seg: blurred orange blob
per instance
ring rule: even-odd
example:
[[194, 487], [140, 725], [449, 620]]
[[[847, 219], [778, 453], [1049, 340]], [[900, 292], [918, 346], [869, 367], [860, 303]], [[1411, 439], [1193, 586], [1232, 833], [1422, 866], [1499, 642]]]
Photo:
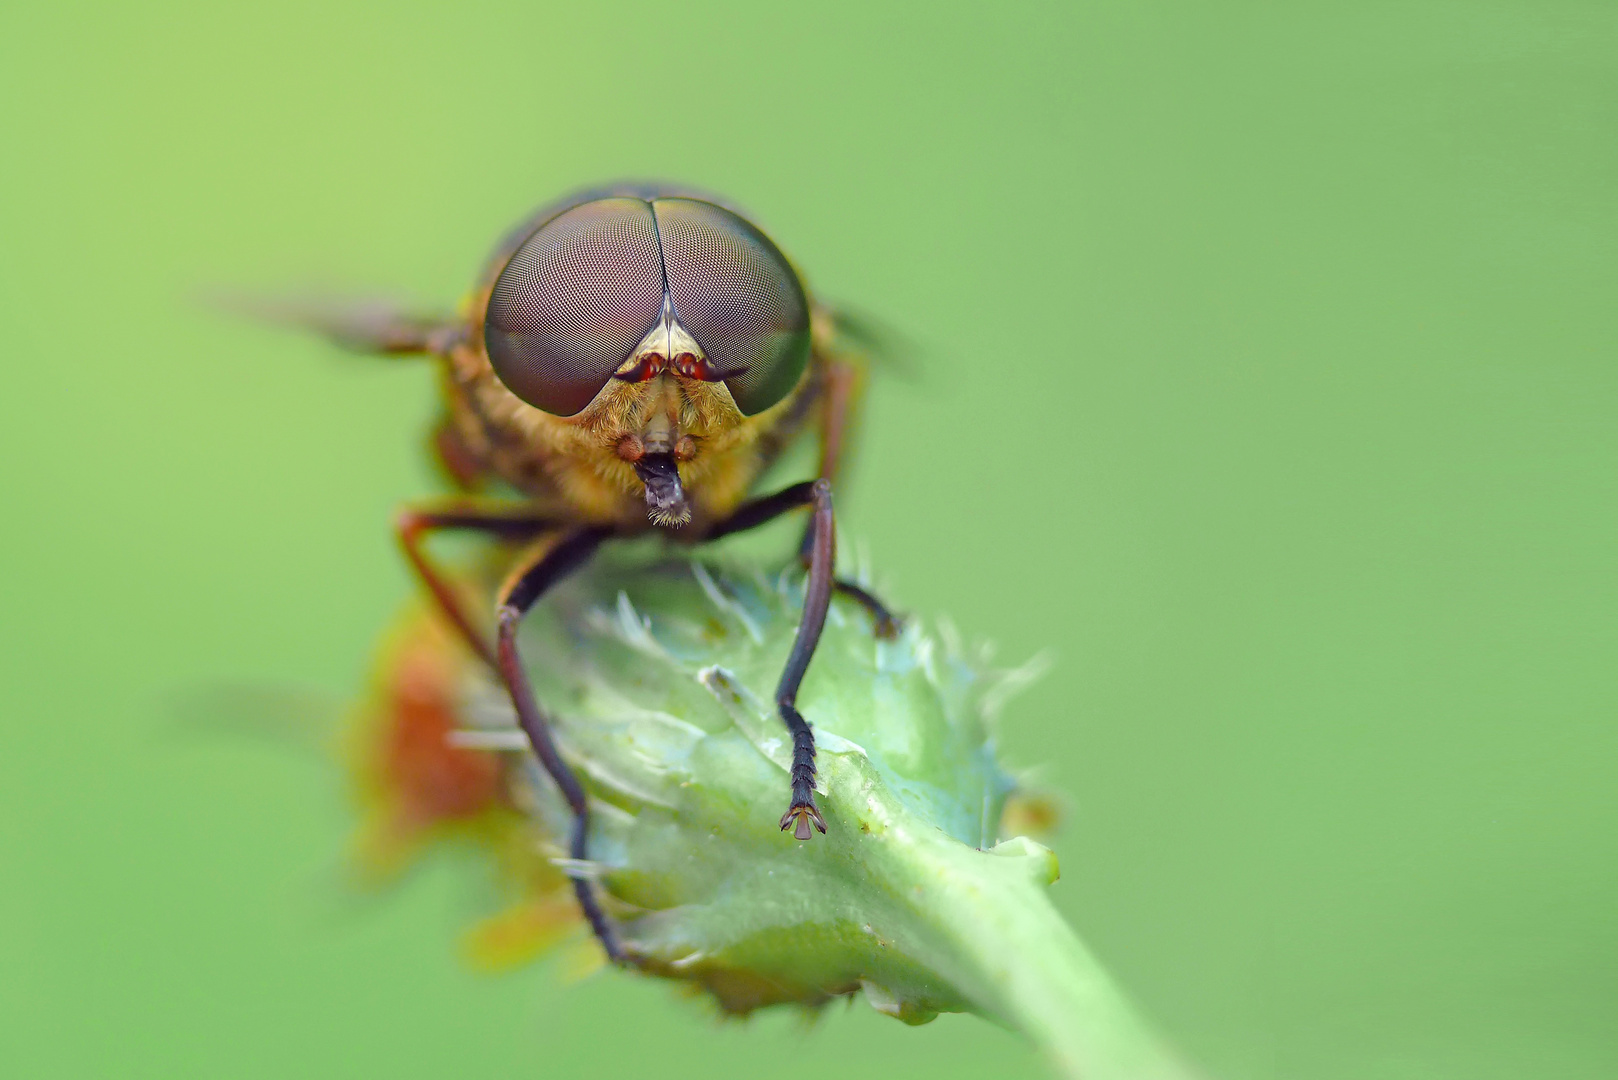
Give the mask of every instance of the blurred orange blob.
[[393, 666], [391, 682], [383, 688], [384, 708], [390, 720], [377, 749], [378, 767], [393, 787], [403, 828], [425, 827], [441, 820], [473, 817], [501, 800], [501, 772], [496, 758], [490, 753], [457, 748], [450, 739], [457, 725], [456, 694], [460, 674], [449, 653], [442, 635], [424, 635], [407, 640]]
[[398, 871], [428, 840], [459, 834], [491, 839], [503, 827], [516, 826], [499, 755], [487, 751], [456, 746], [451, 736], [461, 725], [462, 698], [479, 662], [435, 619], [420, 611], [407, 618], [381, 650], [369, 703], [362, 714], [354, 766], [365, 814], [360, 837], [360, 861], [367, 870], [384, 874]]
[[380, 648], [368, 702], [359, 714], [352, 758], [362, 815], [356, 846], [358, 867], [373, 881], [394, 877], [430, 848], [451, 845], [469, 848], [490, 863], [506, 906], [470, 928], [463, 939], [463, 952], [472, 965], [489, 971], [521, 966], [563, 940], [580, 937], [583, 925], [565, 875], [551, 861], [555, 846], [518, 807], [511, 794], [522, 754], [455, 745], [454, 733], [473, 726], [466, 715], [470, 696], [487, 678], [480, 661], [435, 615], [419, 609], [408, 615]]

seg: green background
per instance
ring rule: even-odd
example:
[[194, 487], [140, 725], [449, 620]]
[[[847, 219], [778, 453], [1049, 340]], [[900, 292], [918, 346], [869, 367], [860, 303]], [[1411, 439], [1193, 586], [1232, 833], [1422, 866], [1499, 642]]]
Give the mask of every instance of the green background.
[[[453, 934], [479, 907], [471, 867], [443, 860], [383, 899], [356, 901], [341, 888], [346, 803], [335, 767], [298, 731], [355, 694], [377, 633], [412, 589], [387, 535], [391, 508], [432, 484], [418, 447], [434, 394], [427, 366], [376, 364], [210, 314], [192, 300], [210, 287], [334, 285], [450, 302], [469, 284], [493, 238], [535, 204], [576, 185], [625, 174], [685, 178], [747, 204], [823, 292], [881, 314], [921, 343], [916, 378], [879, 380], [843, 521], [900, 607], [952, 617], [1015, 661], [1049, 646], [1056, 668], [1005, 715], [1006, 750], [1069, 795], [1057, 902], [1151, 1014], [1218, 1078], [1588, 1077], [1618, 1075], [1618, 724], [1614, 484], [1618, 321], [1618, 16], [1610, 3], [1078, 4], [1062, 6], [684, 5], [286, 3], [8, 4], [0, 16], [0, 543], [0, 689], [0, 1071], [7, 1076], [1030, 1076], [1041, 1068], [1009, 1034], [964, 1016], [912, 1031], [856, 1005], [807, 1030], [789, 1015], [724, 1026], [665, 986], [609, 974], [566, 986], [553, 966], [490, 979], [459, 967]], [[232, 690], [281, 734], [239, 738], [253, 724], [185, 719]], [[323, 702], [296, 718], [288, 693]]]

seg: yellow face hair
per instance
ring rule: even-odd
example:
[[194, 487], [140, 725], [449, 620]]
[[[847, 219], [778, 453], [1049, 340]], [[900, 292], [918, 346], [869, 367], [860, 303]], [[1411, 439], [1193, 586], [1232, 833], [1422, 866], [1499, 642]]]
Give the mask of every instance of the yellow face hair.
[[451, 354], [451, 422], [495, 472], [521, 488], [547, 491], [584, 520], [630, 525], [635, 520], [668, 527], [724, 517], [739, 504], [776, 450], [800, 429], [819, 383], [814, 364], [806, 369], [797, 387], [778, 403], [753, 416], [743, 415], [724, 383], [688, 378], [666, 369], [641, 381], [610, 380], [584, 410], [571, 417], [555, 417], [520, 400], [494, 373], [482, 351], [467, 344]]

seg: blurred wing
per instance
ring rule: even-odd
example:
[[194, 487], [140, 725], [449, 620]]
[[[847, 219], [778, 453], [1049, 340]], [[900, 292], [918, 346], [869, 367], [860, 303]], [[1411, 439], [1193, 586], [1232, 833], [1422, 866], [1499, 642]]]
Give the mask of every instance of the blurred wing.
[[392, 300], [375, 298], [343, 298], [308, 295], [278, 297], [219, 293], [207, 297], [210, 307], [275, 326], [316, 332], [344, 349], [360, 353], [394, 355], [446, 353], [462, 339], [465, 323], [451, 315], [427, 313]]
[[164, 704], [167, 734], [182, 740], [242, 739], [326, 757], [337, 735], [348, 703], [338, 696], [302, 685], [247, 681], [219, 681], [184, 686], [169, 694]]
[[909, 382], [921, 382], [922, 359], [926, 350], [915, 340], [886, 321], [871, 313], [848, 305], [823, 303], [818, 305], [818, 313], [829, 324], [831, 348], [837, 353], [867, 363], [874, 368], [890, 372]]

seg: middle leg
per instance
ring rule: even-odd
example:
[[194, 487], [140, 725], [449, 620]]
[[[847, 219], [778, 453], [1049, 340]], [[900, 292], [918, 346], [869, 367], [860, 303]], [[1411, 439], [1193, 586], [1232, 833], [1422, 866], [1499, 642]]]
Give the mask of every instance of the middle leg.
[[[864, 373], [861, 366], [847, 359], [832, 357], [826, 362], [822, 385], [822, 401], [820, 417], [820, 458], [817, 476], [823, 480], [833, 483], [841, 473], [855, 426], [854, 419], [863, 393]], [[873, 630], [877, 637], [890, 640], [897, 637], [902, 623], [879, 598], [863, 587], [851, 581], [834, 578], [835, 591], [861, 604], [873, 619]], [[799, 557], [807, 569], [811, 560], [815, 526], [810, 522], [799, 546]]]

